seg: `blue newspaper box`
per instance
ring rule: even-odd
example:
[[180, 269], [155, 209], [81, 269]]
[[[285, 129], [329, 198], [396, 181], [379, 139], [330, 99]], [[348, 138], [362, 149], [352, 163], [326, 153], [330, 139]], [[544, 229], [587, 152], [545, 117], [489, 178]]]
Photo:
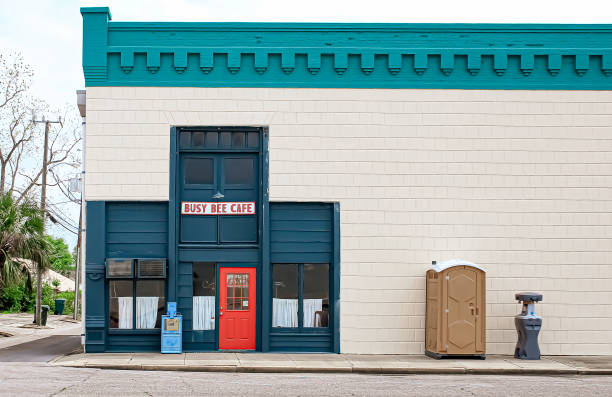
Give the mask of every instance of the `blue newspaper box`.
[[167, 307], [167, 314], [162, 316], [161, 343], [161, 353], [182, 353], [182, 315], [176, 312], [176, 302], [168, 302]]

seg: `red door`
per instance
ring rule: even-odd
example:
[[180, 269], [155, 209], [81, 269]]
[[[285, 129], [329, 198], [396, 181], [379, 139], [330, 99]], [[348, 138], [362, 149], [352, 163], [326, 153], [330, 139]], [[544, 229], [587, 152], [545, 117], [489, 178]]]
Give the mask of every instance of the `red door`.
[[219, 349], [237, 349], [254, 350], [256, 346], [256, 269], [241, 267], [221, 267], [219, 274], [219, 303]]

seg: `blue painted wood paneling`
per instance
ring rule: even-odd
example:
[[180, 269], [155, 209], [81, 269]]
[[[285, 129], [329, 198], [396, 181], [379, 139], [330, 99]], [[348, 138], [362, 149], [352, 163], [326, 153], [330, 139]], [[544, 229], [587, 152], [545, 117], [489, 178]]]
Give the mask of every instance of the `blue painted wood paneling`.
[[306, 263], [310, 262], [331, 263], [333, 258], [333, 219], [332, 204], [320, 203], [274, 203], [270, 204], [270, 225], [271, 263]]
[[164, 202], [107, 202], [106, 207], [106, 257], [113, 258], [148, 257], [168, 257], [168, 204]]
[[[329, 263], [332, 279], [335, 273], [334, 250], [334, 204], [328, 203], [288, 203], [271, 202], [270, 207], [270, 263]], [[330, 329], [300, 329], [295, 332], [284, 330], [271, 330], [269, 336], [269, 351], [318, 352], [329, 352], [334, 351], [334, 336], [339, 334], [339, 329], [334, 328], [334, 315], [332, 309]], [[339, 296], [339, 291], [333, 289], [336, 285], [333, 281], [330, 285], [330, 300], [335, 302], [335, 297]]]

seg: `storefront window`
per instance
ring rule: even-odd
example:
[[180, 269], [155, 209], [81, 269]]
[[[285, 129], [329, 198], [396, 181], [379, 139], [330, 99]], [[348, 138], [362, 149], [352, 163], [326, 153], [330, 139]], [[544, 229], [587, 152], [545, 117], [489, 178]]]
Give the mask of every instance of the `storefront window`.
[[147, 329], [160, 328], [161, 322], [161, 316], [165, 307], [165, 282], [162, 280], [136, 280], [136, 329]]
[[109, 283], [109, 327], [116, 329], [133, 329], [133, 280], [111, 280]]
[[273, 307], [272, 326], [279, 328], [323, 328], [328, 327], [329, 319], [329, 264], [273, 264]]
[[329, 315], [329, 264], [303, 264], [303, 327], [327, 327]]
[[[115, 279], [117, 272], [109, 271], [109, 267], [116, 266], [117, 260], [110, 257], [107, 261], [107, 273], [109, 292], [109, 329], [155, 329], [161, 327], [161, 316], [165, 308], [165, 280], [159, 278], [165, 278], [166, 258], [134, 259], [129, 259], [130, 268], [121, 273], [124, 279]], [[131, 266], [136, 266], [138, 273], [134, 272]]]
[[288, 327], [293, 328], [298, 327], [298, 264], [274, 264], [273, 269], [273, 327]]
[[207, 262], [193, 262], [193, 330], [215, 330], [215, 319], [216, 273], [216, 264]]

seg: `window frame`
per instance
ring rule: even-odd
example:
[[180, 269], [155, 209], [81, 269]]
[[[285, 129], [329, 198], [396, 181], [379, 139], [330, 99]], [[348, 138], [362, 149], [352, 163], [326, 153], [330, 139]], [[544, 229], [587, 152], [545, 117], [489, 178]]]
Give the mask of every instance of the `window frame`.
[[[333, 325], [332, 321], [333, 313], [333, 264], [328, 262], [304, 262], [300, 263], [294, 262], [278, 262], [276, 263], [271, 263], [271, 289], [270, 293], [271, 298], [270, 303], [270, 333], [273, 334], [277, 332], [286, 333], [320, 333], [331, 334], [333, 331]], [[303, 317], [304, 283], [303, 270], [305, 264], [320, 265], [328, 265], [328, 327], [303, 327], [304, 318]], [[298, 327], [275, 327], [272, 325], [273, 311], [274, 287], [274, 267], [281, 265], [298, 265], [298, 271], [297, 273], [298, 277]]]
[[[153, 334], [161, 333], [161, 326], [158, 328], [136, 328], [137, 283], [139, 281], [164, 281], [163, 289], [164, 293], [164, 307], [166, 307], [168, 298], [168, 282], [167, 278], [168, 274], [167, 270], [168, 258], [154, 258], [149, 257], [145, 258], [105, 258], [105, 265], [108, 260], [132, 260], [132, 277], [106, 277], [105, 288], [105, 305], [106, 309], [105, 318], [105, 322], [109, 322], [106, 328], [108, 333]], [[132, 328], [110, 328], [110, 282], [115, 280], [120, 281], [132, 281]], [[166, 268], [164, 277], [139, 277], [138, 260], [164, 260], [166, 264]]]

